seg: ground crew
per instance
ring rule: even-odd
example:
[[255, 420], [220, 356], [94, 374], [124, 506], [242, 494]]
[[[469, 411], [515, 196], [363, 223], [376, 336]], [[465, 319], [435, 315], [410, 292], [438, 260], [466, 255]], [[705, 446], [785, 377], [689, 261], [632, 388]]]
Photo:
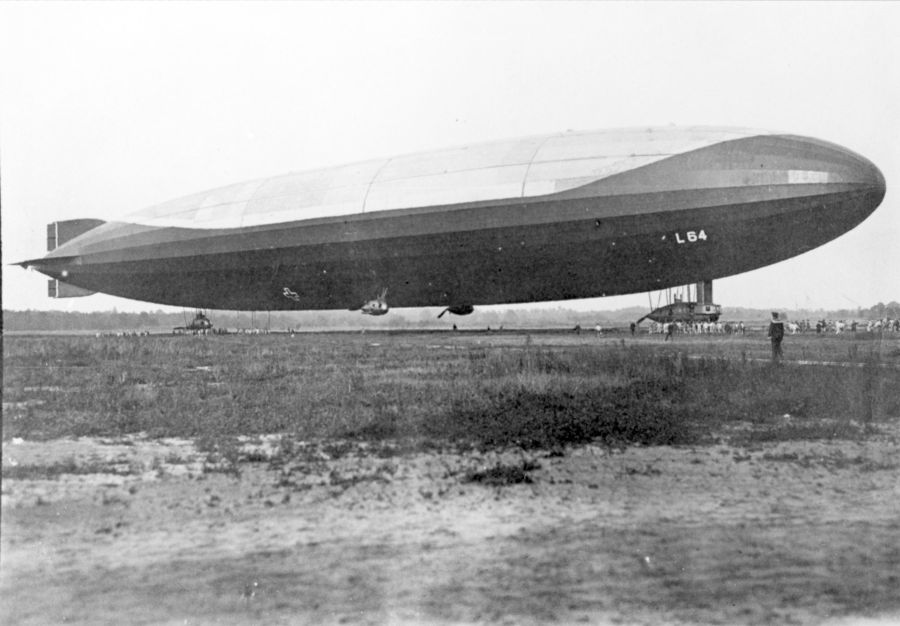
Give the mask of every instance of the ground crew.
[[772, 361], [778, 363], [782, 357], [782, 348], [781, 346], [784, 335], [784, 325], [783, 320], [780, 320], [778, 312], [772, 312], [772, 319], [769, 326], [767, 334], [771, 341], [772, 351]]

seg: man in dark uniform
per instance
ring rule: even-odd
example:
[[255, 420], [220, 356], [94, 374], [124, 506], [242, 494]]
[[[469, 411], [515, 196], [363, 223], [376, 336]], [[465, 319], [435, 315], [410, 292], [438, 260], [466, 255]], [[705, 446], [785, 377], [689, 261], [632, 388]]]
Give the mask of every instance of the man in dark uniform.
[[781, 346], [784, 335], [784, 326], [783, 321], [779, 319], [779, 314], [776, 312], [772, 312], [772, 319], [769, 326], [767, 335], [771, 339], [772, 351], [772, 358], [773, 362], [779, 362], [782, 357], [782, 348]]

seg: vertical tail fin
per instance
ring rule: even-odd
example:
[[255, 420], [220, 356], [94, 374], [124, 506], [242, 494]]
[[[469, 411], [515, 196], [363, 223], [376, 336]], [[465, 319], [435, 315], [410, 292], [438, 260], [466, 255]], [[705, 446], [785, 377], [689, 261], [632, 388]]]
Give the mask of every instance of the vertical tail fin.
[[78, 236], [105, 223], [104, 220], [85, 218], [54, 222], [47, 225], [47, 252], [52, 251], [61, 245]]

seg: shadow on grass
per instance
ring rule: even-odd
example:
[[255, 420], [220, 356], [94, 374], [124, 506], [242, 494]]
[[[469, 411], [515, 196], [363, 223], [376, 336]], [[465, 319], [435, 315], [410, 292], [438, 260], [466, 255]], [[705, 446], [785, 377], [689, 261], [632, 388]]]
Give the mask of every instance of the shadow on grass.
[[524, 460], [520, 463], [514, 464], [499, 464], [484, 470], [472, 470], [465, 474], [463, 481], [491, 486], [503, 486], [517, 484], [529, 484], [534, 481], [528, 473], [541, 468], [540, 464], [534, 461]]
[[552, 449], [595, 441], [611, 446], [624, 446], [628, 444], [659, 445], [689, 443], [695, 440], [691, 427], [682, 408], [672, 406], [660, 389], [651, 383], [639, 382], [620, 388], [534, 392], [527, 390], [505, 389], [489, 392], [479, 397], [456, 402], [440, 418], [423, 422], [422, 429], [425, 436], [470, 442], [482, 448], [509, 447]]

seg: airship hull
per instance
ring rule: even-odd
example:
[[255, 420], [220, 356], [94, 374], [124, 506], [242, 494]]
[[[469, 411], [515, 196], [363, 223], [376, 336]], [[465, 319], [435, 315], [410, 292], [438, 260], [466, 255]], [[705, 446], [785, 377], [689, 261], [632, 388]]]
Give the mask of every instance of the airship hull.
[[332, 309], [354, 307], [387, 288], [391, 306], [449, 306], [560, 300], [634, 293], [728, 276], [781, 261], [814, 248], [855, 227], [877, 207], [885, 192], [884, 178], [868, 160], [831, 144], [793, 136], [751, 134], [664, 156], [605, 176], [589, 177], [559, 191], [469, 201], [319, 215], [303, 219], [227, 227], [196, 228], [147, 222], [108, 222], [63, 245], [42, 260], [28, 262], [52, 277], [86, 289], [152, 302], [202, 308], [246, 310]]

